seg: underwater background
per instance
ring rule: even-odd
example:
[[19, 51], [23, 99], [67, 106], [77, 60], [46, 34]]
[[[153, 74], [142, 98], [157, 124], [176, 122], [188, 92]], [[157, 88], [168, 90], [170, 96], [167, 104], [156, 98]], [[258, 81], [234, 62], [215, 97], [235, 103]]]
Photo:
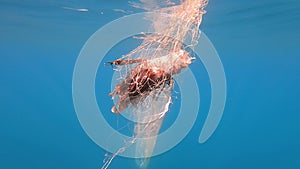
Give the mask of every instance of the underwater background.
[[[198, 144], [198, 137], [206, 117], [210, 102], [210, 89], [207, 75], [199, 60], [193, 65], [192, 69], [199, 65], [199, 86], [201, 93], [200, 113], [192, 130], [182, 142], [166, 153], [151, 158], [148, 168], [161, 169], [165, 168], [212, 169], [300, 169], [300, 48], [300, 0], [210, 0], [200, 28], [210, 39], [217, 50], [224, 67], [227, 80], [227, 100], [223, 117], [217, 129], [210, 139], [203, 144]], [[72, 97], [72, 79], [75, 63], [81, 49], [90, 36], [102, 26], [120, 17], [143, 11], [131, 7], [126, 0], [91, 0], [87, 1], [73, 0], [47, 0], [43, 1], [31, 0], [0, 0], [0, 78], [1, 82], [0, 101], [0, 169], [94, 169], [101, 168], [106, 151], [94, 143], [81, 128], [74, 109]], [[101, 83], [106, 84], [111, 82], [112, 67], [100, 67], [111, 74], [104, 74], [96, 79], [98, 103], [107, 108], [107, 119], [113, 126], [118, 119], [109, 111], [113, 103], [107, 95], [111, 90], [101, 91]], [[105, 61], [111, 61], [134, 48], [135, 42], [129, 44], [130, 40], [109, 53]], [[116, 157], [109, 168], [137, 168], [134, 159]], [[179, 110], [175, 103], [165, 120], [167, 125], [177, 117], [171, 113]], [[69, 8], [89, 9], [87, 11], [76, 11]]]

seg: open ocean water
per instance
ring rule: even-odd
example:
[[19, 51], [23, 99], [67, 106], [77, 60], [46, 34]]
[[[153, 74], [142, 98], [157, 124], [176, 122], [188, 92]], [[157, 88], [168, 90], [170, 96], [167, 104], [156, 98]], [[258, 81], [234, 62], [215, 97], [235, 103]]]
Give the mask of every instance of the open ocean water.
[[[179, 169], [183, 168], [192, 169], [300, 169], [300, 163], [300, 30], [300, 0], [210, 0], [201, 28], [212, 42], [217, 50], [224, 67], [227, 80], [227, 100], [223, 117], [217, 129], [210, 139], [203, 144], [198, 144], [198, 137], [206, 117], [210, 101], [210, 90], [208, 77], [200, 62], [190, 66], [195, 69], [199, 66], [201, 98], [200, 113], [193, 128], [184, 140], [171, 150], [150, 159], [149, 169]], [[72, 79], [75, 63], [81, 49], [90, 36], [100, 28], [111, 21], [126, 15], [143, 12], [130, 6], [126, 0], [93, 0], [89, 1], [69, 0], [46, 0], [42, 1], [32, 0], [0, 0], [0, 157], [0, 169], [100, 169], [106, 151], [94, 143], [86, 134], [79, 123], [74, 109], [72, 97]], [[96, 78], [98, 103], [104, 105], [103, 109], [107, 109], [107, 119], [111, 125], [116, 125], [118, 119], [109, 111], [113, 103], [108, 96], [100, 96], [104, 91], [108, 94], [109, 90], [101, 91], [102, 82], [107, 85], [111, 78], [112, 71], [110, 67], [101, 67], [110, 73]], [[116, 157], [109, 168], [137, 168], [135, 160], [121, 157]], [[130, 40], [121, 47], [116, 47], [116, 51], [110, 51], [107, 61], [118, 58], [117, 54], [124, 54], [128, 52], [127, 45], [132, 48], [135, 42], [128, 44]], [[179, 111], [175, 102], [165, 120], [169, 124], [177, 117], [169, 113]], [[88, 9], [87, 12], [75, 11], [65, 7]]]

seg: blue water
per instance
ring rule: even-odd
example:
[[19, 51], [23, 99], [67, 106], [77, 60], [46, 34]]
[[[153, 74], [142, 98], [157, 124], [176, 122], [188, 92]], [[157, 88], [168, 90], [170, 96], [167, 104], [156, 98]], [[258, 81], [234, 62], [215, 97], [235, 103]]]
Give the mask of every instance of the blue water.
[[[203, 72], [203, 83], [200, 87], [202, 93], [200, 113], [195, 125], [187, 137], [173, 149], [161, 155], [152, 158], [148, 168], [163, 169], [161, 168], [218, 169], [300, 169], [300, 106], [299, 102], [300, 90], [300, 54], [299, 50], [300, 38], [300, 2], [296, 0], [254, 0], [250, 1], [228, 0], [211, 0], [207, 9], [208, 13], [204, 17], [201, 29], [210, 38], [218, 52], [223, 63], [227, 79], [228, 94], [224, 115], [219, 126], [213, 136], [204, 144], [198, 144], [198, 137], [207, 113], [209, 105], [209, 84], [206, 76]], [[42, 1], [26, 0], [22, 1], [12, 0], [0, 0], [0, 75], [1, 83], [0, 106], [0, 169], [87, 169], [95, 169], [100, 168], [106, 151], [97, 146], [85, 133], [81, 127], [74, 110], [72, 98], [72, 76], [75, 63], [82, 46], [91, 35], [102, 26], [113, 20], [126, 15], [112, 9], [122, 9], [134, 13], [141, 11], [129, 6], [126, 1], [107, 1], [103, 0], [93, 1], [46, 0]], [[117, 157], [113, 162], [110, 168], [137, 168], [133, 159]], [[64, 6], [89, 9], [89, 13], [62, 9]], [[111, 78], [107, 74], [104, 79]], [[121, 53], [127, 50], [119, 49]]]

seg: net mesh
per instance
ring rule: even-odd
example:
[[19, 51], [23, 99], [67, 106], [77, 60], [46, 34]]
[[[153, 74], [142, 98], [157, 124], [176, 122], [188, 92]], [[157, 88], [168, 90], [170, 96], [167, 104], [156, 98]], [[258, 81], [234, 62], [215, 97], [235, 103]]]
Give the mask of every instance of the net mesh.
[[[136, 150], [136, 156], [143, 157], [137, 160], [138, 164], [141, 168], [145, 168], [147, 165], [156, 143], [156, 137], [160, 130], [161, 125], [172, 101], [171, 96], [173, 85], [173, 75], [179, 73], [182, 69], [187, 67], [191, 63], [193, 59], [187, 51], [187, 47], [193, 49], [199, 38], [199, 28], [202, 21], [202, 16], [207, 12], [203, 9], [207, 4], [209, 0], [181, 0], [177, 1], [165, 0], [141, 0], [141, 3], [131, 3], [132, 6], [144, 9], [150, 11], [158, 12], [163, 14], [158, 16], [148, 15], [147, 19], [151, 21], [154, 31], [160, 33], [150, 34], [143, 34], [137, 38], [142, 40], [141, 45], [119, 59], [109, 64], [118, 65], [117, 71], [120, 73], [120, 83], [116, 85], [114, 90], [110, 95], [117, 101], [112, 108], [112, 112], [121, 114], [124, 109], [129, 109], [136, 121], [132, 138], [125, 146], [121, 148], [106, 161], [103, 168], [107, 167], [115, 156], [126, 150], [126, 147], [135, 144]], [[135, 138], [148, 138], [152, 138], [139, 141]], [[186, 41], [187, 36], [191, 37], [189, 41]]]

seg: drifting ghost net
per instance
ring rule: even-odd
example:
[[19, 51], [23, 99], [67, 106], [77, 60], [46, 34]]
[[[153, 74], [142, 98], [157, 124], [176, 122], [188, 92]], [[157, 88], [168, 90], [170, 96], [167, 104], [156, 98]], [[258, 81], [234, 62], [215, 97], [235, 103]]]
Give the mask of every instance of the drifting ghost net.
[[[110, 94], [116, 102], [111, 111], [117, 114], [122, 113], [125, 109], [129, 109], [135, 119], [134, 133], [131, 140], [123, 147], [106, 159], [102, 168], [107, 168], [115, 156], [121, 153], [134, 144], [136, 147], [136, 156], [145, 157], [138, 160], [138, 165], [142, 168], [146, 167], [155, 146], [157, 133], [158, 134], [165, 115], [168, 112], [171, 101], [171, 93], [173, 86], [173, 75], [179, 73], [182, 69], [187, 67], [194, 60], [186, 50], [188, 48], [192, 49], [197, 43], [199, 36], [199, 29], [203, 14], [207, 13], [204, 9], [209, 0], [188, 0], [176, 2], [169, 0], [164, 1], [158, 0], [141, 0], [141, 3], [132, 3], [133, 6], [147, 10], [166, 14], [168, 17], [161, 15], [155, 17], [147, 16], [152, 21], [155, 32], [160, 32], [155, 34], [145, 34], [139, 38], [143, 40], [142, 44], [126, 55], [115, 61], [108, 63], [118, 67], [117, 69], [123, 78], [120, 83], [116, 85], [114, 91]], [[137, 138], [152, 138], [144, 141], [137, 141]], [[187, 36], [191, 37], [190, 41], [186, 41]], [[163, 9], [158, 7], [164, 6]]]

